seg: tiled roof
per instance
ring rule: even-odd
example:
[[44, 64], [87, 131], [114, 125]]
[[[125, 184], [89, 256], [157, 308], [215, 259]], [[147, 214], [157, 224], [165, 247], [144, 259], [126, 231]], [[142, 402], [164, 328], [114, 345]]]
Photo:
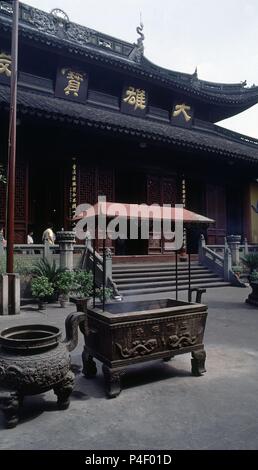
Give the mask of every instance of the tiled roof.
[[[107, 132], [134, 136], [143, 139], [175, 145], [178, 149], [188, 149], [214, 153], [219, 157], [233, 158], [248, 160], [254, 163], [258, 162], [258, 146], [253, 145], [232, 139], [226, 135], [218, 135], [217, 132], [198, 128], [185, 128], [177, 127], [168, 123], [159, 122], [153, 119], [135, 117], [99, 107], [95, 107], [88, 104], [81, 104], [70, 101], [64, 99], [56, 98], [51, 95], [29, 91], [19, 88], [18, 91], [18, 111], [24, 115], [33, 115], [47, 119], [65, 121], [74, 125], [100, 129]], [[10, 87], [5, 85], [0, 85], [0, 108], [9, 109], [10, 93]], [[232, 133], [233, 136], [238, 134]], [[219, 129], [216, 125], [215, 128]]]

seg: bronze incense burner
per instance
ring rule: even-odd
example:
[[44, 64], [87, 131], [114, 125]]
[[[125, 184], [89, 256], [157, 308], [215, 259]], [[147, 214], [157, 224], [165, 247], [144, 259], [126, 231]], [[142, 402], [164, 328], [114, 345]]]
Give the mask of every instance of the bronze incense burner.
[[0, 335], [0, 386], [3, 390], [1, 404], [6, 420], [6, 424], [8, 428], [15, 427], [18, 422], [18, 415], [19, 409], [22, 404], [24, 396], [43, 393], [52, 389], [57, 396], [58, 409], [67, 409], [69, 405], [74, 383], [74, 375], [70, 368], [71, 362], [69, 353], [76, 347], [78, 340], [78, 324], [85, 319], [85, 315], [75, 313], [68, 316], [66, 320], [66, 339], [61, 341], [61, 331], [57, 327], [50, 325], [27, 325], [11, 327], [2, 331]]

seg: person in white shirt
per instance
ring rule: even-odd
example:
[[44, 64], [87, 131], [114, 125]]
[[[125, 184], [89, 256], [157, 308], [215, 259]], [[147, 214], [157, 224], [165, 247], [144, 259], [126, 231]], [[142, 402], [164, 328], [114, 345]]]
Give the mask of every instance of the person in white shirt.
[[27, 244], [34, 244], [33, 236], [33, 232], [31, 231], [30, 231], [27, 236]]

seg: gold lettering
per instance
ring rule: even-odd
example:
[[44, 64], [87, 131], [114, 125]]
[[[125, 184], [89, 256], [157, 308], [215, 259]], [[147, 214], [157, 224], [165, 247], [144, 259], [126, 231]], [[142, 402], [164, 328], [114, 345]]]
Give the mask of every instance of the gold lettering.
[[65, 74], [68, 81], [68, 85], [64, 88], [65, 95], [69, 95], [72, 94], [76, 97], [80, 96], [79, 95], [81, 83], [85, 80], [83, 74], [69, 70], [65, 69], [62, 69], [62, 73], [64, 76]]
[[191, 112], [191, 107], [184, 104], [180, 104], [182, 105], [176, 105], [173, 113], [173, 117], [177, 117], [182, 113], [184, 117], [186, 122], [189, 122], [192, 118], [188, 113], [190, 110]]
[[123, 101], [134, 107], [135, 110], [138, 109], [144, 110], [146, 107], [146, 94], [145, 90], [141, 89], [135, 89], [135, 88], [131, 86], [126, 90], [125, 95], [126, 95], [123, 99]]

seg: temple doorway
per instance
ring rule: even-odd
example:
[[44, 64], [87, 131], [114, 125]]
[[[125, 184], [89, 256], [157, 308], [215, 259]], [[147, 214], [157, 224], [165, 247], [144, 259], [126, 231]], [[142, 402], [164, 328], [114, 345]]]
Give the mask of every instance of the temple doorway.
[[34, 243], [42, 243], [42, 234], [51, 222], [54, 232], [61, 230], [64, 226], [64, 220], [65, 216], [64, 211], [65, 196], [64, 183], [64, 172], [62, 168], [60, 168], [60, 163], [54, 159], [48, 162], [46, 159], [43, 161], [32, 162], [30, 165], [29, 174], [29, 227], [34, 233]]
[[[126, 169], [117, 171], [115, 175], [115, 201], [121, 203], [142, 204], [147, 202], [147, 192], [146, 175], [142, 172], [137, 172], [134, 167], [133, 169]], [[138, 240], [129, 240], [129, 226], [128, 229], [128, 240], [117, 240], [115, 244], [115, 255], [122, 256], [144, 255], [148, 254], [148, 240], [141, 240], [139, 235]]]

